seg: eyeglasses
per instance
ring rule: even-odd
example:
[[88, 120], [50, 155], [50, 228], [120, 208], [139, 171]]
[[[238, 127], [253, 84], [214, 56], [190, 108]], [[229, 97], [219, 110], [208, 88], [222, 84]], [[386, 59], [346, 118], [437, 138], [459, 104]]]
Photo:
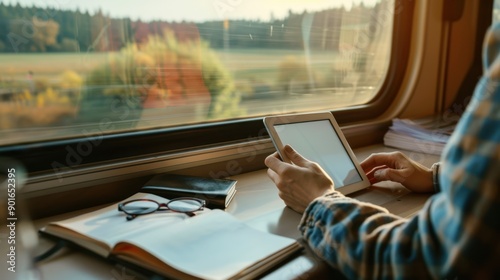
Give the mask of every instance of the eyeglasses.
[[205, 207], [205, 201], [201, 199], [186, 197], [179, 198], [173, 199], [166, 203], [160, 203], [156, 201], [148, 199], [139, 199], [127, 201], [118, 205], [118, 211], [121, 211], [127, 214], [127, 219], [128, 221], [132, 220], [138, 216], [152, 213], [158, 211], [166, 210], [170, 210], [174, 212], [184, 213], [191, 217], [195, 215], [194, 212], [201, 210]]

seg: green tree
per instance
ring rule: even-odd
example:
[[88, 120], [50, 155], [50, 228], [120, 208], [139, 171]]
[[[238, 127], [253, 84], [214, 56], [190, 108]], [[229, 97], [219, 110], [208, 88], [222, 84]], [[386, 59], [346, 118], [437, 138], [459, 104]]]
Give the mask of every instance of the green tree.
[[163, 37], [155, 36], [150, 36], [145, 44], [132, 43], [123, 48], [118, 55], [112, 56], [108, 62], [92, 71], [86, 80], [80, 107], [79, 119], [84, 122], [95, 122], [104, 119], [119, 121], [138, 119], [148, 95], [154, 93], [161, 93], [166, 97], [165, 106], [185, 106], [195, 102], [205, 102], [209, 99], [207, 118], [222, 118], [238, 116], [242, 113], [239, 107], [240, 98], [235, 90], [232, 78], [207, 43], [197, 40], [179, 41], [172, 32], [166, 31]]
[[56, 45], [57, 41], [57, 36], [59, 32], [59, 25], [56, 21], [50, 20], [45, 21], [37, 18], [33, 18], [32, 22], [35, 29], [33, 35], [32, 40], [34, 45], [38, 51], [45, 52], [48, 46], [52, 46]]
[[32, 51], [45, 52], [48, 46], [53, 46], [57, 44], [57, 37], [59, 30], [59, 24], [51, 19], [46, 21], [34, 18], [31, 20], [19, 19], [11, 20], [10, 27], [10, 32], [7, 36], [14, 51], [22, 51], [20, 52]]

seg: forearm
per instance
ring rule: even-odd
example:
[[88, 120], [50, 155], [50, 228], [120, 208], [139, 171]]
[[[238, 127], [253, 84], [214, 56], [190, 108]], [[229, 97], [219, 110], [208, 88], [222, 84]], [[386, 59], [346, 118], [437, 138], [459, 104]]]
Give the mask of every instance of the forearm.
[[361, 279], [372, 278], [429, 278], [430, 276], [422, 256], [422, 241], [418, 232], [418, 226], [419, 220], [409, 221], [388, 213], [386, 209], [375, 205], [359, 201], [339, 195], [328, 198], [323, 197], [316, 200], [308, 207], [301, 222], [300, 229], [305, 239], [316, 254], [333, 266], [339, 269], [349, 278]]
[[485, 75], [476, 88], [475, 93], [447, 145], [441, 159], [443, 164], [433, 177], [439, 178], [440, 192], [430, 198], [418, 215], [406, 220], [387, 213], [383, 208], [344, 197], [338, 193], [314, 200], [305, 211], [300, 227], [304, 238], [315, 252], [333, 266], [338, 267], [348, 278], [385, 278], [394, 279], [400, 278], [425, 279], [429, 278], [500, 279], [500, 267], [498, 263], [500, 256], [500, 245], [498, 238], [500, 231], [499, 207], [500, 203], [500, 129], [500, 23], [487, 34], [483, 60], [487, 69]]

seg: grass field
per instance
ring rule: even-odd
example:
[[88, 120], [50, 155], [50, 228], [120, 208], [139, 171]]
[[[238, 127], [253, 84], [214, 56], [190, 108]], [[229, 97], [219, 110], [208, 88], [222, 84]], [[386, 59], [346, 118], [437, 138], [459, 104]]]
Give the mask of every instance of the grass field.
[[[2, 53], [0, 57], [2, 65], [0, 69], [0, 79], [7, 80], [15, 80], [24, 79], [29, 71], [33, 72], [35, 76], [50, 80], [58, 79], [56, 78], [65, 71], [71, 70], [83, 76], [96, 67], [106, 62], [112, 53]], [[233, 75], [235, 79], [244, 79], [249, 77], [256, 78], [263, 78], [268, 80], [274, 76], [270, 72], [275, 71], [281, 62], [287, 57], [294, 57], [299, 61], [306, 61], [306, 57], [303, 51], [297, 50], [253, 49], [236, 49], [227, 51], [219, 50], [214, 50], [221, 61]], [[312, 65], [318, 66], [332, 65], [336, 62], [338, 55], [331, 52], [317, 52], [310, 56], [310, 61]], [[261, 77], [257, 77], [260, 73]]]
[[[268, 114], [277, 114], [307, 110], [322, 110], [343, 107], [367, 102], [376, 91], [376, 85], [361, 87], [330, 88], [323, 86], [319, 82], [326, 84], [332, 79], [332, 69], [352, 67], [352, 63], [338, 54], [330, 52], [315, 52], [308, 56], [302, 51], [258, 49], [234, 49], [227, 51], [216, 51], [217, 55], [232, 77], [237, 89], [243, 98], [238, 105], [243, 115], [237, 117], [261, 116]], [[77, 103], [40, 102], [41, 93], [20, 103], [0, 101], [0, 130], [5, 137], [0, 141], [0, 145], [52, 138], [67, 137], [81, 133], [83, 128], [72, 125], [72, 119], [79, 108]], [[16, 85], [28, 86], [28, 72], [33, 72], [33, 79], [41, 79], [47, 81], [47, 85], [58, 88], [63, 72], [74, 71], [83, 79], [91, 71], [108, 60], [112, 53], [44, 53], [42, 54], [0, 54], [0, 93], [9, 91], [9, 86]], [[200, 121], [200, 112], [205, 112], [206, 108], [192, 110], [187, 107], [179, 106], [171, 109], [144, 109], [135, 129], [143, 129], [176, 125]], [[311, 69], [314, 74], [314, 78], [319, 90], [313, 91], [299, 91], [303, 85], [309, 86], [311, 76], [304, 75], [291, 83], [298, 91], [291, 90], [285, 91], [279, 79], [283, 79], [283, 72], [287, 75], [293, 75], [297, 72], [306, 73]], [[59, 98], [57, 93], [47, 91], [45, 100]], [[88, 124], [87, 130], [94, 130], [93, 124]], [[178, 115], [175, 110], [182, 110]]]
[[8, 80], [12, 79], [16, 80], [25, 78], [28, 72], [32, 71], [36, 77], [42, 77], [51, 80], [56, 78], [65, 71], [71, 70], [83, 75], [87, 73], [108, 59], [109, 55], [108, 53], [26, 53], [8, 53], [4, 53], [0, 55], [0, 61], [2, 62], [2, 66], [0, 69], [0, 79]]

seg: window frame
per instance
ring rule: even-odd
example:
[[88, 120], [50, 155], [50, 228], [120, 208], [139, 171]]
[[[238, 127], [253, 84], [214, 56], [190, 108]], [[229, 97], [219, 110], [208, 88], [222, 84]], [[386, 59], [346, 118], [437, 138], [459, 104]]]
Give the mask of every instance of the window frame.
[[[0, 157], [14, 158], [22, 163], [30, 174], [50, 173], [60, 169], [73, 170], [127, 159], [189, 151], [230, 144], [241, 143], [268, 137], [262, 121], [262, 117], [256, 118], [245, 118], [225, 121], [143, 131], [127, 132], [91, 137], [84, 137], [4, 146], [0, 146]], [[397, 94], [405, 75], [409, 56], [412, 34], [412, 27], [415, 2], [406, 0], [395, 0], [395, 8], [401, 7], [401, 11], [394, 14], [391, 58], [386, 77], [375, 97], [367, 104], [332, 111], [339, 124], [343, 126], [351, 123], [360, 122], [375, 118], [386, 111]]]

